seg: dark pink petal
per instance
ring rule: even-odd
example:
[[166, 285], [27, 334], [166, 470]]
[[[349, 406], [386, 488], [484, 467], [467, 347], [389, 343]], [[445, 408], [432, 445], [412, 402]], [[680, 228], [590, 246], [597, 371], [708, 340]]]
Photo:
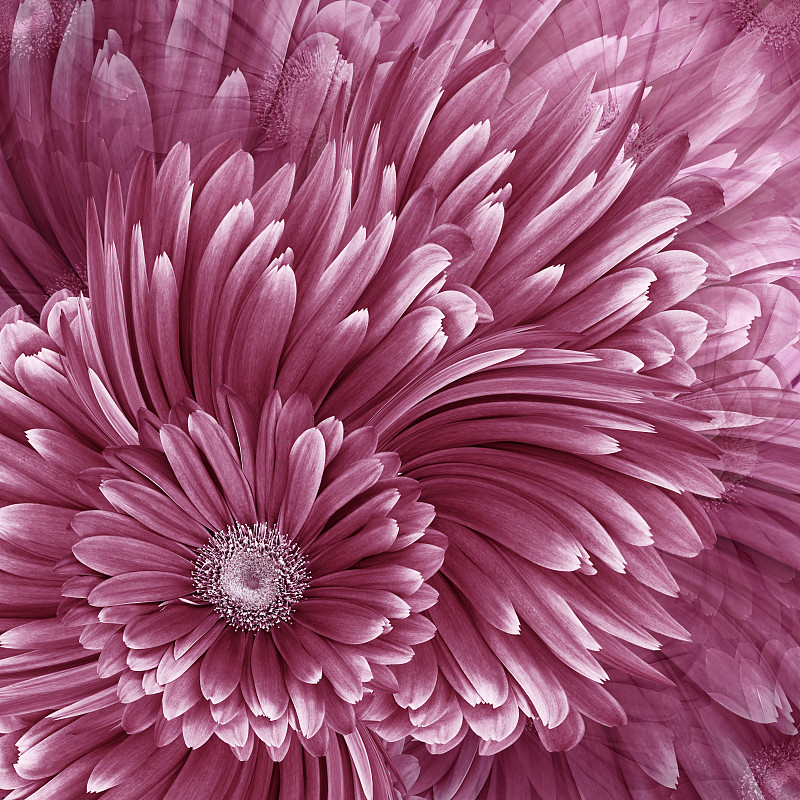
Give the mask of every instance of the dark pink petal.
[[213, 529], [220, 530], [224, 528], [229, 518], [229, 514], [219, 491], [212, 481], [197, 449], [189, 436], [176, 426], [170, 424], [162, 426], [160, 433], [162, 443], [171, 467], [182, 488], [195, 506], [203, 515]]
[[423, 577], [417, 570], [398, 565], [392, 566], [381, 566], [347, 570], [325, 575], [318, 579], [312, 579], [312, 586], [319, 585], [327, 585], [339, 587], [357, 587], [383, 589], [387, 586], [391, 586], [395, 591], [405, 595], [415, 593], [423, 584]]
[[154, 352], [156, 362], [167, 399], [172, 404], [191, 394], [181, 362], [179, 343], [178, 314], [178, 292], [176, 275], [169, 258], [165, 252], [156, 258], [151, 279], [150, 329], [155, 340]]
[[[356, 411], [371, 397], [376, 395], [400, 373], [441, 330], [442, 312], [434, 308], [420, 308], [403, 317], [380, 344], [359, 363], [357, 367], [344, 378], [329, 395], [321, 409], [322, 414], [333, 412], [338, 416], [344, 418]], [[362, 348], [367, 346], [366, 339]]]
[[76, 642], [76, 631], [65, 625], [57, 619], [42, 619], [23, 623], [4, 632], [0, 637], [0, 645], [9, 648], [23, 650], [40, 648], [45, 645], [57, 646]]
[[60, 772], [91, 750], [98, 748], [108, 740], [108, 732], [101, 723], [110, 723], [117, 715], [116, 711], [110, 714], [107, 712], [94, 715], [95, 730], [82, 731], [82, 720], [74, 721], [22, 752], [15, 766], [18, 773], [29, 780], [47, 778]]
[[0, 510], [0, 538], [16, 546], [46, 559], [57, 560], [61, 559], [77, 537], [70, 526], [75, 514], [73, 510], [52, 505], [20, 504], [6, 506]]
[[304, 529], [296, 536], [298, 543], [304, 542], [317, 532], [333, 514], [356, 496], [374, 484], [380, 476], [383, 470], [382, 465], [374, 459], [364, 460], [351, 467], [327, 486], [323, 490], [315, 500], [310, 513], [306, 519]]
[[[528, 511], [527, 501], [512, 493], [496, 486], [490, 492], [491, 503], [487, 505], [484, 498], [487, 487], [484, 483], [463, 478], [456, 480], [439, 479], [425, 481], [426, 496], [442, 509], [441, 515], [474, 528], [500, 544], [549, 569], [564, 571], [574, 570], [579, 566], [578, 549], [573, 539], [559, 526], [549, 525], [547, 520], [532, 510]], [[532, 518], [540, 521], [532, 530], [528, 521]]]
[[159, 492], [126, 481], [116, 480], [108, 480], [101, 485], [102, 494], [120, 511], [127, 513], [151, 530], [157, 532], [166, 537], [189, 544], [197, 544], [204, 541], [207, 535], [205, 529]]
[[358, 644], [370, 641], [379, 636], [386, 630], [389, 621], [380, 614], [358, 605], [336, 600], [318, 600], [306, 599], [298, 608], [295, 618], [298, 623], [302, 624], [326, 638], [348, 644]]
[[207, 612], [203, 609], [196, 608], [182, 604], [174, 604], [157, 610], [152, 613], [134, 620], [125, 626], [124, 634], [124, 641], [130, 647], [141, 649], [149, 648], [173, 642], [193, 630], [205, 616]]
[[258, 701], [265, 715], [272, 720], [278, 719], [284, 713], [288, 699], [284, 685], [280, 665], [271, 637], [267, 637], [262, 633], [258, 633], [254, 638], [249, 667]]
[[136, 571], [144, 564], [153, 569], [183, 575], [190, 573], [191, 565], [187, 560], [157, 545], [142, 541], [127, 540], [123, 548], [121, 538], [117, 536], [97, 536], [82, 539], [73, 545], [73, 553], [85, 564], [91, 568], [110, 576]]
[[245, 648], [245, 637], [237, 632], [227, 629], [211, 646], [202, 661], [200, 672], [200, 685], [204, 696], [215, 703], [219, 703], [233, 692], [240, 679]]
[[[264, 272], [256, 281], [247, 297], [242, 300], [241, 310], [232, 325], [224, 372], [226, 382], [256, 407], [261, 404], [270, 388], [274, 385], [281, 351], [287, 336], [294, 312], [297, 291], [294, 271], [290, 266], [282, 265]], [[263, 308], [270, 308], [272, 313], [268, 317], [263, 314]]]
[[119, 785], [140, 768], [142, 763], [149, 760], [157, 749], [151, 734], [148, 732], [127, 737], [101, 759], [92, 771], [86, 786], [89, 791], [98, 792]]
[[199, 447], [215, 474], [226, 502], [236, 520], [242, 522], [255, 521], [256, 512], [250, 488], [245, 478], [234, 448], [221, 426], [205, 412], [199, 411], [189, 415], [188, 427], [189, 433], [195, 443]]
[[197, 749], [207, 742], [217, 728], [217, 724], [211, 715], [206, 703], [197, 703], [179, 718], [182, 723], [183, 738], [186, 746]]
[[462, 606], [452, 589], [445, 581], [437, 580], [431, 584], [439, 591], [439, 602], [429, 611], [431, 619], [442, 639], [454, 656], [467, 677], [485, 702], [496, 708], [504, 703], [508, 695], [508, 688], [505, 672], [501, 664], [490, 650], [478, 633], [469, 623], [468, 611]]
[[164, 572], [152, 571], [140, 571], [118, 575], [103, 582], [90, 593], [89, 602], [93, 605], [102, 606], [152, 602], [158, 603], [179, 598], [192, 593], [194, 588], [191, 579], [187, 576]]
[[317, 497], [325, 463], [325, 444], [322, 434], [316, 429], [307, 430], [296, 440], [289, 454], [289, 463], [286, 488], [278, 518], [279, 529], [290, 539], [294, 539], [305, 523]]
[[314, 416], [310, 401], [305, 395], [293, 394], [279, 412], [274, 435], [274, 457], [267, 517], [272, 520], [277, 518], [286, 487], [289, 465], [289, 454], [297, 439], [303, 431], [313, 427]]
[[322, 638], [303, 626], [297, 626], [296, 633], [304, 648], [324, 665], [323, 670], [324, 677], [330, 682], [338, 696], [349, 704], [353, 704], [360, 700], [363, 695], [363, 688], [364, 676], [358, 674], [346, 660], [341, 657], [336, 648], [330, 645]]
[[397, 537], [398, 525], [394, 519], [378, 519], [367, 525], [359, 532], [341, 541], [332, 540], [330, 546], [318, 552], [316, 547], [308, 552], [312, 556], [310, 564], [312, 570], [324, 569], [326, 573], [341, 571], [352, 567], [360, 561], [388, 550]]
[[322, 673], [322, 664], [312, 656], [303, 646], [292, 626], [283, 625], [273, 628], [271, 632], [272, 640], [288, 670], [284, 670], [284, 678], [288, 677], [289, 671], [295, 676], [305, 683], [314, 684], [319, 683]]
[[319, 731], [324, 719], [325, 702], [323, 697], [316, 687], [297, 679], [290, 671], [285, 674], [286, 687], [297, 717], [299, 729], [305, 737], [310, 738]]
[[32, 678], [0, 688], [0, 707], [4, 714], [10, 715], [30, 713], [57, 708], [84, 697], [91, 692], [108, 685], [108, 679], [102, 680], [98, 678], [95, 663], [90, 663]]
[[73, 504], [76, 495], [74, 479], [69, 473], [47, 462], [29, 448], [4, 437], [0, 440], [0, 477], [2, 481], [0, 488], [0, 495], [8, 502], [18, 502], [42, 503], [58, 506], [68, 506]]
[[362, 345], [369, 323], [369, 313], [365, 308], [354, 312], [338, 323], [329, 337], [321, 345], [303, 378], [299, 383], [298, 390], [308, 394], [317, 409], [322, 403], [326, 395], [347, 366], [355, 357]]

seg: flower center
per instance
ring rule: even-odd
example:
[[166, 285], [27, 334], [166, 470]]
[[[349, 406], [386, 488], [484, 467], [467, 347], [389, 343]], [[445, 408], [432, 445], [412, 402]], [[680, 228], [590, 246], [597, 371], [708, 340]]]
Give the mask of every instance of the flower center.
[[779, 50], [791, 43], [800, 42], [800, 2], [796, 0], [734, 0], [731, 10], [732, 17], [740, 30], [757, 32], [763, 35], [765, 43]]
[[800, 789], [800, 747], [797, 742], [790, 740], [769, 745], [758, 752], [749, 762], [750, 768], [742, 781], [741, 800], [779, 800], [783, 798], [797, 797]]
[[220, 585], [227, 595], [245, 607], [251, 609], [268, 607], [276, 600], [278, 571], [270, 557], [256, 552], [241, 551], [233, 555], [223, 566], [220, 572]]
[[213, 534], [208, 543], [199, 549], [192, 576], [198, 597], [210, 603], [219, 614], [236, 630], [266, 630], [279, 623], [288, 620], [295, 605], [301, 599], [310, 579], [305, 558], [294, 544], [284, 540], [275, 527], [271, 529], [264, 523], [252, 526], [236, 523], [223, 531]]
[[5, 0], [0, 11], [0, 48], [6, 56], [13, 43], [16, 57], [39, 57], [52, 52], [58, 48], [65, 27], [71, 15], [74, 4], [68, 0], [57, 0], [53, 2], [46, 0], [23, 0], [19, 2]]
[[[656, 128], [650, 123], [637, 116], [631, 127], [623, 144], [622, 155], [625, 159], [631, 159], [639, 165], [655, 148], [660, 137]], [[620, 107], [616, 101], [609, 98], [608, 102], [602, 105], [602, 113], [597, 130], [597, 138], [610, 128], [621, 113]], [[586, 113], [598, 107], [598, 103], [591, 99], [587, 102]]]
[[334, 43], [330, 42], [323, 44], [301, 45], [280, 69], [273, 69], [265, 75], [257, 94], [257, 117], [267, 144], [277, 146], [290, 144], [305, 145], [307, 139], [321, 114], [332, 83], [346, 71], [346, 61], [341, 57]]

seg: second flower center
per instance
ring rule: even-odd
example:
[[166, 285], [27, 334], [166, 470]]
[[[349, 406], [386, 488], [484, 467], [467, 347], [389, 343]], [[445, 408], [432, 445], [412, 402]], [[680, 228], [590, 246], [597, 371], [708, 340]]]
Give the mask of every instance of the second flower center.
[[796, 0], [734, 0], [731, 9], [733, 20], [741, 30], [760, 32], [764, 38], [764, 43], [779, 50], [790, 44], [800, 42], [800, 2]]

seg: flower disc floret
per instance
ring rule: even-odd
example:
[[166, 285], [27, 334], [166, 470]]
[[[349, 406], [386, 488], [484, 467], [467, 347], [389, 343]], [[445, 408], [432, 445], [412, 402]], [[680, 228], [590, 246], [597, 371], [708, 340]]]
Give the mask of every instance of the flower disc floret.
[[264, 522], [250, 527], [237, 522], [216, 534], [198, 552], [192, 576], [199, 597], [212, 604], [214, 608], [234, 629], [249, 631], [268, 630], [275, 625], [289, 620], [293, 609], [309, 584], [310, 578], [305, 559], [296, 545], [284, 540], [276, 527], [269, 528]]
[[800, 42], [800, 3], [794, 0], [735, 0], [731, 8], [732, 18], [742, 31], [754, 32], [763, 37], [764, 43], [780, 51], [786, 46]]

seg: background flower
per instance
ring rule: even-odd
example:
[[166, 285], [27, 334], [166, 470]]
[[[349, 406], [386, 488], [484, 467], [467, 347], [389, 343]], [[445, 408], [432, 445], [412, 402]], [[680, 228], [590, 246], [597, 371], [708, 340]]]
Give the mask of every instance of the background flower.
[[481, 743], [468, 735], [461, 747], [432, 755], [420, 743], [408, 741], [407, 752], [418, 758], [419, 770], [412, 788], [423, 797], [486, 798], [513, 796], [534, 800], [564, 794], [575, 797], [672, 797], [685, 795], [703, 798], [790, 797], [796, 782], [795, 710], [797, 703], [797, 637], [795, 621], [798, 604], [795, 537], [797, 490], [791, 486], [798, 437], [783, 426], [779, 440], [759, 447], [757, 465], [728, 490], [725, 500], [716, 501], [710, 516], [718, 536], [716, 546], [691, 560], [668, 556], [667, 562], [682, 591], [668, 606], [691, 634], [691, 641], [667, 643], [660, 653], [646, 654], [646, 660], [669, 680], [659, 683], [643, 672], [622, 678], [615, 669], [607, 689], [627, 709], [628, 723], [612, 730], [588, 722], [582, 742], [541, 735], [538, 725], [528, 727], [513, 746], [497, 754], [487, 753]]
[[2, 168], [3, 279], [4, 307], [21, 302], [30, 314], [39, 311], [49, 294], [65, 286], [76, 292], [86, 287], [85, 212], [87, 199], [93, 197], [102, 214], [109, 171], [118, 172], [125, 194], [140, 152], [153, 152], [159, 162], [178, 141], [190, 144], [194, 166], [219, 143], [233, 137], [246, 149], [259, 151], [259, 184], [286, 163], [294, 163], [303, 178], [342, 123], [344, 112], [373, 60], [389, 61], [412, 43], [461, 41], [479, 6], [461, 8], [457, 3], [419, 13], [413, 2], [395, 9], [382, 2], [278, 3], [265, 0], [182, 0], [157, 4], [110, 0], [95, 4], [90, 0], [26, 0], [5, 5], [0, 24], [0, 101], [3, 109], [0, 144], [6, 162]]

